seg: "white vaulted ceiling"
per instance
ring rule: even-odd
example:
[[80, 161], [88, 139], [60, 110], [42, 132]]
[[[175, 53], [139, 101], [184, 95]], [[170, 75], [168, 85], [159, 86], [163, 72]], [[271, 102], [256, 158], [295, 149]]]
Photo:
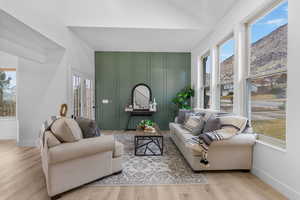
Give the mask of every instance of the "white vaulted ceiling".
[[214, 24], [220, 20], [231, 8], [237, 1], [238, 0], [166, 0], [171, 4], [175, 7], [176, 7], [183, 12], [184, 12], [194, 18], [201, 24], [210, 24], [208, 25]]
[[67, 8], [66, 25], [73, 31], [84, 41], [97, 51], [173, 51], [188, 52], [200, 41], [212, 31], [214, 27], [238, 0], [143, 0], [67, 0]]

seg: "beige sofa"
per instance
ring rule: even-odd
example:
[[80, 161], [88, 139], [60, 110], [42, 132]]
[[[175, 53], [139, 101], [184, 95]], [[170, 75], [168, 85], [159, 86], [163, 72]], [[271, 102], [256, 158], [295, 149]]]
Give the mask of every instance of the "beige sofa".
[[120, 172], [122, 169], [122, 161], [123, 145], [115, 140], [113, 136], [107, 136], [109, 135], [92, 138], [82, 139], [78, 141], [70, 143], [63, 143], [49, 148], [47, 141], [50, 137], [44, 137], [41, 142], [41, 151], [42, 165], [46, 180], [47, 190], [50, 197], [53, 197], [64, 192], [90, 182], [112, 174]]
[[201, 153], [193, 150], [186, 144], [186, 139], [191, 138], [192, 134], [188, 131], [182, 127], [182, 125], [172, 121], [169, 125], [172, 140], [176, 145], [189, 164], [193, 171], [220, 170], [250, 170], [252, 166], [252, 156], [253, 146], [255, 142], [256, 138], [256, 134], [246, 133], [239, 134], [228, 140], [218, 141], [214, 142], [210, 145], [208, 153], [208, 157], [210, 164], [209, 168], [204, 168], [200, 166]]

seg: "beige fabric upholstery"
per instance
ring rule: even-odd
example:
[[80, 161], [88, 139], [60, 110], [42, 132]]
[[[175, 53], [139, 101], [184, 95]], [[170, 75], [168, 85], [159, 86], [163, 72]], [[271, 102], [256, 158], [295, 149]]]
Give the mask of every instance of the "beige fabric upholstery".
[[208, 156], [210, 163], [210, 168], [202, 168], [200, 164], [201, 155], [198, 151], [194, 151], [190, 146], [186, 144], [185, 140], [189, 138], [194, 137], [188, 131], [182, 128], [180, 124], [174, 123], [170, 123], [169, 125], [172, 139], [183, 155], [193, 170], [197, 171], [208, 170], [247, 170], [251, 169], [252, 165], [252, 149], [256, 139], [256, 135], [252, 134], [239, 134], [231, 138], [231, 139], [213, 142], [209, 147]]
[[46, 139], [48, 147], [50, 148], [61, 144], [61, 142], [53, 135], [51, 131], [46, 131], [45, 134]]
[[113, 156], [114, 158], [122, 156], [123, 154], [124, 145], [121, 143], [117, 141], [116, 140], [114, 147]]
[[50, 196], [56, 195], [90, 182], [109, 175], [113, 173], [112, 170], [112, 151], [99, 153], [77, 159], [71, 160], [67, 162], [63, 162], [52, 165], [49, 166], [49, 174]]
[[[62, 143], [49, 149], [48, 142], [49, 137], [41, 137], [40, 139], [45, 139], [41, 149], [42, 168], [45, 175], [47, 188], [48, 193], [51, 197], [90, 182], [112, 174], [122, 170], [122, 159], [123, 145], [120, 143], [115, 144], [113, 136], [102, 136], [93, 138], [84, 139], [71, 143]], [[113, 156], [114, 152], [117, 157]]]
[[227, 125], [229, 124], [234, 126], [238, 128], [239, 128], [239, 133], [245, 130], [247, 123], [247, 118], [239, 116], [225, 116], [218, 118], [220, 119], [220, 123], [223, 125]]
[[49, 163], [53, 164], [56, 163], [70, 160], [78, 158], [95, 154], [101, 152], [113, 151], [114, 147], [114, 140], [113, 136], [102, 136], [100, 137], [84, 139], [83, 139], [79, 141], [71, 143], [66, 143], [63, 145], [56, 146], [54, 147], [49, 149]]
[[83, 137], [82, 131], [81, 128], [80, 128], [78, 123], [73, 119], [69, 118], [65, 118], [65, 122], [67, 126], [70, 130], [76, 141], [82, 139]]
[[63, 118], [58, 119], [52, 124], [51, 129], [52, 133], [62, 142], [74, 142], [79, 140], [82, 139], [82, 132], [79, 126], [75, 120], [63, 117]]

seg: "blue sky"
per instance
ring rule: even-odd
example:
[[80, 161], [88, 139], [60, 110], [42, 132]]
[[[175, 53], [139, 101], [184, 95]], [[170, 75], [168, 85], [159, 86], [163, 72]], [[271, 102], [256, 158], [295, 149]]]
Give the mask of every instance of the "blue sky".
[[[279, 27], [283, 25], [288, 23], [288, 2], [284, 2], [271, 11], [271, 12], [259, 19], [251, 25], [251, 42], [253, 43], [272, 32], [273, 31]], [[221, 45], [220, 50], [220, 56], [221, 62], [223, 61], [234, 54], [234, 40], [232, 39]]]
[[11, 87], [17, 86], [16, 85], [16, 72], [14, 72], [8, 71], [10, 72], [6, 72], [7, 76], [7, 77], [11, 77], [11, 79], [10, 83]]
[[16, 86], [16, 72], [11, 71], [7, 71], [5, 72], [8, 79], [9, 76], [11, 78], [10, 85], [9, 87], [13, 87]]

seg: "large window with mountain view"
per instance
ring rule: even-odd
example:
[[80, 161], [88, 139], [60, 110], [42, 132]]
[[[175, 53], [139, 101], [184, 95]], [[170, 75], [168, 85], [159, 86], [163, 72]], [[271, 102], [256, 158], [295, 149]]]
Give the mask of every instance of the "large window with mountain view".
[[222, 43], [219, 47], [219, 77], [220, 99], [220, 110], [224, 112], [229, 112], [229, 113], [233, 112], [233, 99], [234, 89], [233, 85], [234, 85], [233, 81], [234, 71], [234, 49], [235, 43], [233, 38], [231, 38]]
[[203, 76], [203, 92], [204, 108], [206, 109], [210, 108], [211, 100], [211, 68], [210, 57], [211, 56], [207, 55], [203, 57], [202, 58]]
[[252, 125], [255, 132], [262, 134], [262, 138], [267, 136], [273, 141], [285, 141], [286, 123], [286, 100], [287, 78], [287, 41], [288, 19], [288, 2], [283, 2], [249, 25], [249, 29], [251, 37], [250, 54], [250, 66], [248, 80], [248, 86], [250, 93], [250, 106], [249, 106]]
[[0, 66], [0, 118], [7, 118], [16, 117], [16, 69], [14, 68], [1, 68]]

